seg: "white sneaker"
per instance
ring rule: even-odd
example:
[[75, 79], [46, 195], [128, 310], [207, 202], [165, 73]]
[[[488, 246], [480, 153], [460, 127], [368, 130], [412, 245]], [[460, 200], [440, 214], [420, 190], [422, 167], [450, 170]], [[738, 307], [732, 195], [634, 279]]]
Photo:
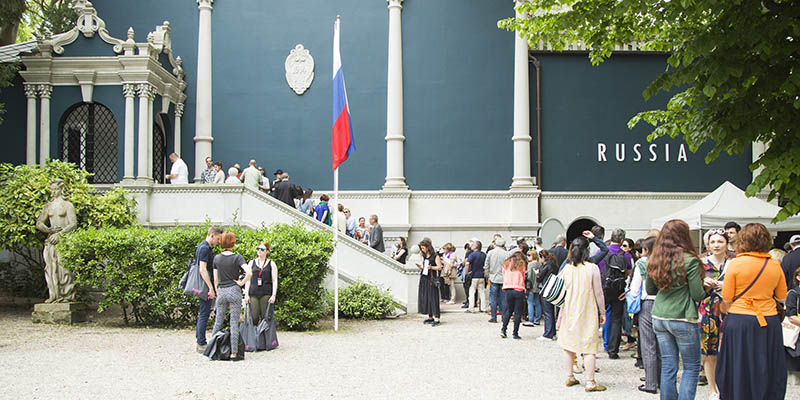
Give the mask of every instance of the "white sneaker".
[[451, 305], [455, 304], [455, 302], [453, 301], [449, 301], [447, 302], [446, 303], [446, 304]]
[[536, 338], [537, 341], [553, 341], [553, 339], [542, 336]]
[[580, 374], [584, 372], [584, 369], [579, 365], [573, 365], [573, 372], [576, 374]]

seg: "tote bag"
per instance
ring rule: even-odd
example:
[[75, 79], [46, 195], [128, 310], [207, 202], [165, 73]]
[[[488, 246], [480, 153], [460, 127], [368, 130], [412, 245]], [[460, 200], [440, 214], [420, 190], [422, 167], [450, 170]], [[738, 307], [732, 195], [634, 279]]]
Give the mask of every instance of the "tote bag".
[[555, 306], [562, 306], [566, 295], [566, 290], [564, 286], [564, 280], [555, 274], [550, 274], [543, 284], [541, 294], [544, 299]]
[[[781, 326], [782, 326], [783, 345], [788, 348], [792, 350], [797, 350], [796, 345], [797, 341], [800, 336], [800, 327], [799, 327], [788, 320], [789, 315], [784, 316]], [[797, 309], [800, 310], [800, 297], [798, 297]]]
[[199, 271], [198, 263], [194, 262], [190, 266], [187, 276], [186, 283], [183, 292], [186, 294], [194, 295], [203, 300], [209, 300], [209, 289], [202, 277]]
[[276, 323], [274, 319], [273, 305], [268, 303], [264, 318], [257, 327], [257, 335], [258, 341], [257, 346], [257, 350], [272, 350], [278, 347], [278, 341], [276, 331]]
[[258, 342], [257, 335], [256, 327], [252, 320], [249, 305], [245, 306], [245, 320], [239, 325], [240, 331], [240, 337], [242, 338], [244, 345], [244, 350], [250, 352], [256, 351]]

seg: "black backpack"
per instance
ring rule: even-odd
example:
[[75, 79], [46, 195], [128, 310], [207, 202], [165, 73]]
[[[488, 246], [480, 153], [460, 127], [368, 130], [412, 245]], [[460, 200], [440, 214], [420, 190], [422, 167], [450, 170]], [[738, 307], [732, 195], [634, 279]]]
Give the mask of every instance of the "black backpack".
[[609, 253], [605, 258], [605, 265], [602, 277], [602, 287], [606, 304], [608, 304], [614, 301], [618, 301], [619, 296], [624, 293], [626, 286], [626, 280], [627, 260], [623, 251], [616, 254]]

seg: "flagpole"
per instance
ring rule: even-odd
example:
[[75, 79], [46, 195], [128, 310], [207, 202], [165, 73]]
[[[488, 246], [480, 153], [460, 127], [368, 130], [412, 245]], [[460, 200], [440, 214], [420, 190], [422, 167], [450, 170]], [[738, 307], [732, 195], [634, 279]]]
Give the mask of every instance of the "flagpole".
[[335, 254], [334, 267], [334, 278], [335, 282], [334, 291], [334, 330], [338, 332], [339, 318], [338, 312], [339, 308], [339, 253], [336, 247], [338, 247], [338, 238], [339, 234], [338, 227], [338, 190], [339, 192], [338, 183], [338, 166], [334, 171], [334, 199], [333, 206], [335, 218], [332, 219], [332, 224], [334, 227], [334, 250]]

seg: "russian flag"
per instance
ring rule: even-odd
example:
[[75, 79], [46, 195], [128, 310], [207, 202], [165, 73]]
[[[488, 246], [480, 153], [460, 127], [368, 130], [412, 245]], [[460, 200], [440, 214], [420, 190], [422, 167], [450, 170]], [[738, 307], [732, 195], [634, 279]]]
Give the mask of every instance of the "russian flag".
[[342, 69], [339, 39], [340, 35], [339, 30], [340, 19], [337, 17], [334, 26], [333, 71], [333, 89], [332, 142], [332, 162], [333, 170], [337, 169], [339, 165], [347, 159], [351, 153], [356, 150], [351, 125], [345, 85]]

